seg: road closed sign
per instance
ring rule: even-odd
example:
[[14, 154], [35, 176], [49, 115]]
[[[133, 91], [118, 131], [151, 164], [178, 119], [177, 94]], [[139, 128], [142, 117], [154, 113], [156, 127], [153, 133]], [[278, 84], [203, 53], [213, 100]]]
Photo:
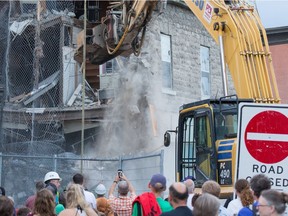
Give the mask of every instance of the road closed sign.
[[282, 105], [257, 104], [247, 103], [243, 103], [239, 105], [238, 132], [237, 165], [236, 179], [243, 178], [248, 180], [256, 174], [265, 174], [271, 179], [272, 188], [282, 191], [288, 191], [288, 106]]

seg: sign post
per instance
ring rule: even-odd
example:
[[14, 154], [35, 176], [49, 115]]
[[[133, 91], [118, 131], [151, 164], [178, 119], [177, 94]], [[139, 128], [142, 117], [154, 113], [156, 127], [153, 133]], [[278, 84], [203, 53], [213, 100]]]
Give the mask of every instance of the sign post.
[[256, 174], [264, 174], [270, 177], [272, 188], [281, 191], [288, 191], [288, 106], [282, 105], [243, 103], [239, 105], [238, 130], [238, 140], [236, 170], [237, 170], [236, 179], [244, 178], [248, 180]]

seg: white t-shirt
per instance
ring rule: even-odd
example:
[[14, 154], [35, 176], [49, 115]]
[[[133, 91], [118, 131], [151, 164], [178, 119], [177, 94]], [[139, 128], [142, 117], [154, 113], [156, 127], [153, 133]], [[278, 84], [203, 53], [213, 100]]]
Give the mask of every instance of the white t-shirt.
[[187, 201], [187, 207], [192, 210], [193, 210], [192, 203], [192, 199], [194, 195], [195, 194], [189, 194]]
[[90, 204], [93, 209], [96, 209], [96, 199], [93, 193], [92, 193], [88, 191], [84, 190], [84, 192], [85, 200]]
[[237, 197], [237, 198], [231, 201], [230, 202], [228, 205], [227, 209], [232, 215], [237, 214], [239, 213], [237, 212], [241, 211], [239, 210], [243, 208], [243, 206], [241, 202], [240, 198]]
[[232, 214], [230, 214], [230, 212], [223, 206], [221, 206], [219, 207], [218, 216], [232, 216]]

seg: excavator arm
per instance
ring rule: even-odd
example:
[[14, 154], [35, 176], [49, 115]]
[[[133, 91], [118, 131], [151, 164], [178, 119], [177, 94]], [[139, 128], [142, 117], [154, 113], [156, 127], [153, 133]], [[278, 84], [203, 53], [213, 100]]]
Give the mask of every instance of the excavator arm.
[[224, 62], [223, 66], [227, 65], [231, 74], [237, 94], [239, 98], [253, 98], [255, 102], [270, 103], [279, 103], [280, 99], [272, 62], [271, 54], [269, 48], [266, 32], [261, 22], [258, 14], [256, 10], [244, 0], [231, 0], [227, 1], [221, 0], [183, 0], [199, 20], [224, 52]]
[[133, 53], [139, 55], [143, 41], [147, 24], [151, 18], [153, 12], [157, 6], [158, 0], [135, 0], [127, 1], [123, 0], [121, 1], [110, 1], [110, 5], [107, 7], [106, 16], [101, 18], [101, 23], [92, 28], [87, 30], [85, 35], [83, 30], [78, 36], [78, 41], [80, 41], [74, 57], [77, 62], [82, 63], [83, 59], [83, 43], [86, 43], [87, 48], [86, 51], [86, 55], [91, 64], [102, 64], [119, 55], [127, 56]]
[[[269, 103], [279, 103], [280, 99], [267, 38], [266, 32], [260, 20], [256, 10], [244, 0], [184, 0], [185, 3], [207, 30], [215, 41], [220, 45], [223, 77], [224, 89], [225, 96], [227, 96], [225, 89], [225, 84], [227, 82], [225, 66], [227, 65], [233, 80], [236, 91], [239, 98], [252, 99], [256, 102]], [[91, 63], [96, 64], [101, 64], [119, 55], [127, 56], [134, 52], [134, 54], [139, 55], [145, 33], [146, 26], [152, 16], [152, 12], [157, 7], [158, 0], [135, 0], [127, 1], [123, 0], [119, 2], [112, 1], [107, 11], [106, 16], [102, 18], [101, 24], [93, 28], [90, 43], [87, 44], [88, 48], [87, 55]], [[79, 46], [74, 58], [79, 62], [82, 62], [82, 50], [83, 46]]]

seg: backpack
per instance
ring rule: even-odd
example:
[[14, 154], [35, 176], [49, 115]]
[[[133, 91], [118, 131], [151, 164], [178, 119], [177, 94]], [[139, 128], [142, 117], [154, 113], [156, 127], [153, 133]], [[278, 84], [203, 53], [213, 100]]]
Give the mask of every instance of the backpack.
[[136, 203], [140, 204], [139, 205], [138, 213], [142, 212], [141, 216], [158, 216], [162, 213], [155, 196], [154, 194], [150, 192], [146, 192], [136, 197], [134, 201], [133, 202], [132, 207]]

